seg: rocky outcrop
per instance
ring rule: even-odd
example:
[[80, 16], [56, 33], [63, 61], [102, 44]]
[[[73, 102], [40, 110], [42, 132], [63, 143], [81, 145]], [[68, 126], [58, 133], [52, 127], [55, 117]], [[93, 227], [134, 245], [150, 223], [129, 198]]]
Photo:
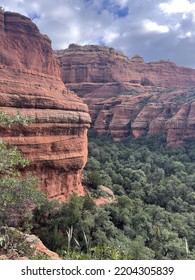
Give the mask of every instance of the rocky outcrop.
[[99, 187], [98, 185], [98, 190], [101, 194], [101, 196], [97, 198], [95, 198], [93, 199], [96, 205], [98, 206], [106, 204], [115, 203], [117, 203], [117, 200], [113, 192], [110, 188], [106, 187], [107, 186], [100, 185]]
[[26, 234], [13, 227], [4, 227], [5, 234], [4, 235], [0, 235], [1, 241], [3, 240], [4, 242], [4, 246], [0, 246], [0, 260], [22, 260], [37, 259], [44, 258], [42, 259], [60, 260], [60, 258], [58, 254], [48, 249], [42, 242], [38, 237], [32, 234]]
[[195, 91], [195, 69], [177, 66], [174, 62], [161, 60], [157, 62], [145, 63], [143, 58], [139, 55], [135, 55], [130, 59], [121, 52], [118, 52], [112, 48], [101, 46], [81, 46], [73, 44], [66, 50], [55, 51], [55, 55], [58, 59], [62, 71], [61, 75], [64, 82], [68, 88], [75, 91], [88, 105], [93, 125], [100, 135], [110, 133], [117, 142], [124, 137], [138, 137], [149, 134], [156, 135], [163, 134], [166, 136], [168, 145], [173, 146], [178, 146], [185, 142], [195, 138], [195, 122], [194, 113]]
[[19, 14], [7, 12], [0, 12], [0, 111], [4, 111], [10, 115], [14, 114], [18, 111], [23, 115], [34, 118], [36, 122], [29, 126], [19, 126], [12, 128], [0, 126], [0, 138], [9, 143], [16, 145], [31, 162], [30, 170], [39, 177], [39, 188], [46, 192], [49, 198], [65, 200], [69, 194], [74, 192], [84, 195], [85, 191], [82, 185], [82, 170], [85, 165], [87, 158], [87, 132], [90, 122], [87, 105], [71, 91], [65, 87], [60, 77], [60, 70], [53, 55], [50, 39], [46, 36], [41, 34], [35, 24], [28, 18]]

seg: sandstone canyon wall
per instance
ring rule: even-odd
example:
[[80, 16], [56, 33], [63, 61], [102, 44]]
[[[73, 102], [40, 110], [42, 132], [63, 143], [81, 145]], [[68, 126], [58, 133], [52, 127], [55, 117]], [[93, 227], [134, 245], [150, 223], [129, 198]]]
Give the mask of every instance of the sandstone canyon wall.
[[84, 194], [85, 192], [81, 182], [82, 178], [82, 171], [87, 159], [87, 132], [90, 122], [87, 105], [73, 93], [65, 87], [60, 77], [60, 70], [53, 55], [50, 39], [46, 36], [41, 34], [35, 24], [28, 18], [19, 14], [7, 12], [0, 12], [0, 111], [4, 111], [10, 114], [14, 114], [18, 111], [23, 115], [29, 116], [35, 118], [36, 122], [29, 126], [19, 126], [12, 128], [0, 126], [0, 138], [9, 143], [16, 145], [31, 162], [30, 170], [37, 175], [40, 181], [40, 189], [47, 193], [48, 197], [58, 199], [65, 200], [68, 194], [75, 192], [79, 194]]
[[99, 134], [103, 134], [110, 133], [116, 141], [124, 137], [138, 137], [149, 134], [158, 135], [163, 133], [166, 137], [168, 145], [173, 146], [177, 146], [183, 144], [184, 142], [195, 138], [195, 69], [177, 66], [174, 62], [161, 60], [157, 62], [145, 63], [143, 58], [138, 55], [136, 55], [130, 59], [121, 52], [116, 51], [115, 49], [102, 46], [91, 45], [83, 46], [72, 44], [68, 49], [55, 51], [55, 55], [58, 59], [61, 67], [61, 77], [68, 88], [75, 91], [88, 104], [93, 125]]

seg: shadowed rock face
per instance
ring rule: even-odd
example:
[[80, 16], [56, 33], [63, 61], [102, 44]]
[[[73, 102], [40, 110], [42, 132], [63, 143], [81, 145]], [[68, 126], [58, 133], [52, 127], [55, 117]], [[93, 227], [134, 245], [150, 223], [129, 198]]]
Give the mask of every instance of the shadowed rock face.
[[149, 134], [156, 135], [163, 134], [166, 136], [168, 145], [175, 147], [184, 143], [184, 142], [195, 138], [195, 70], [184, 67], [180, 67], [170, 60], [149, 63], [145, 63], [142, 57], [135, 55], [130, 59], [121, 52], [118, 52], [112, 48], [90, 45], [86, 46], [82, 46], [71, 44], [68, 49], [53, 52], [58, 59], [62, 71], [61, 75], [62, 79], [68, 88], [75, 91], [88, 104], [93, 126], [95, 127], [99, 134], [105, 134], [110, 133], [116, 141], [128, 136], [133, 137], [138, 137]]
[[82, 178], [82, 171], [87, 159], [87, 132], [90, 122], [87, 105], [71, 91], [65, 87], [60, 77], [60, 70], [53, 55], [49, 38], [41, 34], [35, 24], [29, 19], [19, 14], [7, 12], [0, 14], [0, 111], [4, 111], [10, 114], [14, 114], [18, 111], [23, 115], [29, 116], [35, 118], [36, 122], [29, 126], [20, 126], [12, 128], [0, 126], [0, 138], [9, 143], [16, 145], [31, 162], [30, 170], [39, 177], [40, 183], [40, 189], [47, 193], [48, 197], [58, 199], [65, 200], [69, 194], [75, 192], [79, 194], [84, 194], [85, 192], [81, 182]]

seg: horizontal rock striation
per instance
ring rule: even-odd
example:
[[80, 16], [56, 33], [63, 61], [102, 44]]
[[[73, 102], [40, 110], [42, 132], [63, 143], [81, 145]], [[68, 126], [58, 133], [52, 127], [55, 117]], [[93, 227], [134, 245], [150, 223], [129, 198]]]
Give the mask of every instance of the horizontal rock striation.
[[12, 115], [19, 111], [22, 115], [32, 117], [36, 122], [29, 126], [21, 125], [9, 128], [4, 126], [0, 126], [0, 138], [9, 143], [16, 145], [31, 162], [30, 170], [39, 177], [39, 187], [52, 199], [66, 200], [71, 193], [85, 194], [85, 190], [82, 184], [82, 172], [87, 160], [87, 133], [90, 123], [90, 118], [87, 105], [64, 85], [60, 77], [60, 70], [52, 51], [51, 46], [51, 42], [47, 36], [41, 34], [35, 24], [29, 19], [19, 14], [7, 12], [3, 13], [1, 11], [0, 19], [0, 110]]
[[138, 137], [149, 134], [154, 135], [165, 134], [168, 145], [175, 147], [195, 138], [195, 120], [194, 116], [195, 88], [195, 69], [177, 66], [174, 62], [161, 60], [157, 62], [145, 63], [143, 58], [137, 54], [130, 59], [121, 52], [118, 52], [112, 48], [94, 45], [82, 46], [71, 44], [68, 49], [56, 51], [54, 53], [58, 60], [62, 71], [61, 75], [62, 79], [69, 89], [73, 90], [88, 104], [93, 126], [97, 130], [99, 134], [111, 134], [116, 141], [126, 137]]

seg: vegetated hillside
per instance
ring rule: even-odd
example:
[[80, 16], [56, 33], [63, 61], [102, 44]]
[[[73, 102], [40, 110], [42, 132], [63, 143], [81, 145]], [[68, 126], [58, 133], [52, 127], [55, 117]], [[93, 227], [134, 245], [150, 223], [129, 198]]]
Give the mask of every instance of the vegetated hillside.
[[87, 159], [87, 132], [90, 122], [87, 105], [64, 85], [60, 77], [60, 70], [53, 55], [50, 38], [40, 33], [36, 25], [28, 18], [22, 15], [15, 13], [0, 11], [0, 112], [5, 112], [9, 115], [14, 115], [19, 111], [22, 116], [28, 116], [36, 120], [30, 127], [23, 126], [9, 127], [0, 125], [0, 138], [7, 143], [16, 145], [31, 162], [31, 166], [29, 167], [34, 174], [39, 177], [39, 188], [45, 192], [49, 197], [63, 200], [67, 199], [68, 195], [76, 192], [83, 195], [85, 191], [81, 183], [82, 179], [82, 171]]
[[[89, 142], [89, 158], [87, 166], [87, 173], [96, 172], [102, 177], [102, 184], [109, 186], [118, 197], [118, 203], [105, 206], [106, 211], [109, 213], [110, 220], [118, 230], [119, 228], [126, 238], [140, 246], [136, 257], [141, 258], [143, 251], [149, 258], [162, 259], [178, 259], [188, 257], [195, 258], [194, 228], [195, 224], [195, 149], [195, 145], [193, 144], [173, 150], [165, 147], [165, 139], [161, 138], [146, 137], [117, 144], [109, 140], [91, 138]], [[185, 250], [187, 245], [189, 249], [189, 252]]]
[[[82, 197], [73, 196], [67, 204], [56, 205], [53, 201], [38, 210], [35, 216], [34, 231], [50, 249], [56, 251], [65, 259], [188, 259], [195, 259], [195, 179], [195, 147], [192, 142], [186, 146], [175, 149], [170, 149], [165, 146], [165, 139], [161, 137], [147, 137], [115, 143], [108, 137], [89, 136], [89, 159], [85, 171], [85, 182], [91, 191], [90, 196]], [[115, 194], [116, 202], [97, 207], [90, 198], [91, 194], [95, 197], [109, 194], [102, 192], [100, 185], [108, 186]]]
[[168, 61], [161, 60], [157, 62], [145, 63], [143, 58], [138, 55], [134, 56], [130, 59], [123, 53], [107, 47], [90, 45], [82, 46], [73, 44], [67, 49], [54, 52], [59, 61], [62, 79], [68, 88], [75, 91], [88, 104], [93, 126], [99, 134], [111, 134], [116, 142], [127, 136], [134, 138], [146, 135], [159, 135], [163, 132], [169, 146], [175, 147], [185, 143], [188, 139], [195, 139], [195, 69], [177, 66], [173, 61], [167, 60]]

